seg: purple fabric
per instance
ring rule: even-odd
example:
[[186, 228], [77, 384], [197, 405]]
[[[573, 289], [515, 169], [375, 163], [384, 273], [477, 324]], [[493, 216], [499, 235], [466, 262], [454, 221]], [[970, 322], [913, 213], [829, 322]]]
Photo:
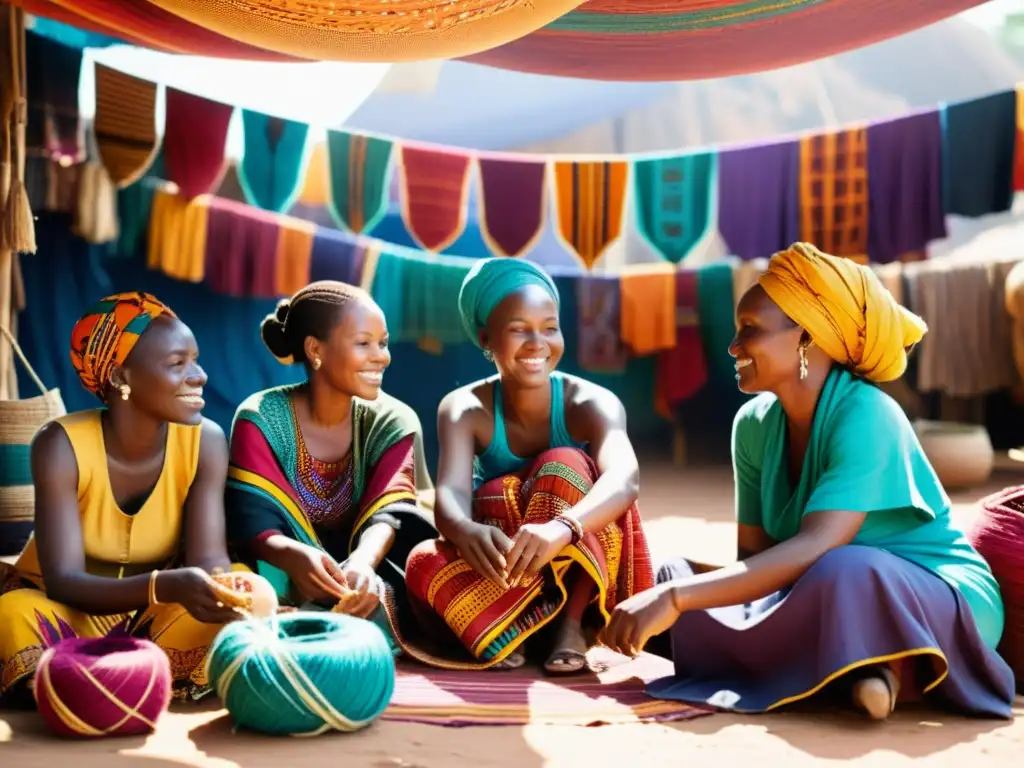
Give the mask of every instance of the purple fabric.
[[[956, 589], [925, 569], [879, 548], [851, 545], [832, 550], [817, 561], [793, 587], [748, 605], [683, 613], [670, 631], [675, 675], [652, 682], [646, 691], [657, 698], [704, 704], [739, 712], [764, 712], [776, 704], [802, 698], [842, 671], [917, 649], [939, 649], [947, 660], [949, 673], [927, 695], [963, 713], [1003, 718], [1011, 718], [1015, 679], [1011, 670], [995, 651], [984, 645], [966, 601]], [[693, 572], [686, 560], [676, 559], [659, 569], [658, 583], [690, 577]], [[922, 655], [917, 666], [919, 684], [925, 687], [938, 679], [942, 662]]]
[[365, 254], [364, 249], [352, 235], [336, 230], [318, 227], [314, 237], [310, 265], [310, 281], [333, 280], [359, 286], [361, 281]]
[[210, 200], [205, 251], [205, 279], [214, 291], [233, 296], [249, 296], [265, 298], [276, 298], [276, 255], [279, 227], [275, 216], [244, 204], [217, 198]]
[[497, 255], [520, 256], [536, 237], [545, 222], [545, 188], [546, 166], [544, 162], [486, 158], [479, 158], [481, 199], [483, 204], [482, 224], [487, 234], [499, 249]]
[[897, 260], [901, 254], [923, 250], [930, 241], [947, 237], [942, 196], [942, 138], [941, 119], [938, 111], [931, 111], [868, 126], [869, 256], [871, 261], [883, 263]]
[[719, 156], [719, 231], [733, 255], [745, 260], [768, 257], [799, 240], [799, 142], [793, 141], [736, 148], [722, 151]]

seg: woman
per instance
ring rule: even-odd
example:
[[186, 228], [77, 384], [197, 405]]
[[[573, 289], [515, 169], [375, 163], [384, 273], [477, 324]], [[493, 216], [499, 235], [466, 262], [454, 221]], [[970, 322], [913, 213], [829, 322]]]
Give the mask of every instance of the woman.
[[[365, 291], [336, 281], [319, 281], [306, 286], [262, 322], [261, 335], [268, 349], [282, 362], [304, 365], [308, 379], [300, 384], [269, 389], [249, 397], [238, 409], [231, 435], [231, 462], [226, 500], [230, 538], [251, 565], [271, 580], [283, 602], [312, 608], [317, 605], [389, 623], [388, 628], [398, 635], [398, 608], [404, 604], [404, 565], [411, 548], [437, 534], [417, 508], [417, 490], [431, 488], [424, 463], [420, 422], [410, 408], [381, 391], [384, 372], [391, 362], [387, 325], [382, 311]], [[376, 610], [383, 599], [385, 616]]]
[[609, 647], [630, 654], [670, 637], [676, 676], [655, 682], [647, 690], [656, 697], [706, 703], [742, 712], [763, 712], [810, 696], [829, 684], [872, 719], [886, 719], [899, 700], [932, 693], [961, 711], [1010, 718], [1013, 675], [994, 650], [1002, 635], [1004, 616], [1000, 592], [989, 567], [950, 520], [950, 504], [903, 411], [873, 383], [895, 380], [905, 371], [907, 351], [927, 332], [922, 320], [897, 304], [869, 269], [800, 243], [773, 257], [766, 272], [736, 307], [737, 333], [731, 347], [741, 391], [759, 394], [739, 410], [733, 428], [739, 563], [716, 569], [677, 560], [659, 570], [658, 586], [619, 605], [602, 638]]
[[544, 667], [551, 674], [576, 673], [585, 668], [586, 628], [603, 626], [611, 609], [620, 601], [653, 584], [653, 574], [636, 504], [639, 480], [638, 462], [626, 433], [626, 415], [619, 398], [597, 385], [555, 372], [565, 348], [559, 324], [559, 294], [551, 278], [540, 268], [522, 259], [498, 258], [479, 261], [464, 280], [459, 297], [460, 313], [469, 336], [495, 364], [499, 375], [459, 388], [445, 397], [439, 407], [440, 460], [435, 515], [442, 540], [421, 545], [409, 556], [407, 582], [414, 605], [448, 637], [449, 657], [441, 666], [514, 668], [524, 664], [523, 642], [557, 618], [552, 650]]
[[61, 639], [123, 633], [149, 638], [163, 648], [170, 659], [176, 697], [194, 699], [209, 691], [204, 668], [205, 651], [222, 625], [236, 618], [240, 599], [208, 575], [231, 568], [225, 541], [223, 498], [228, 456], [224, 431], [201, 415], [206, 375], [199, 364], [195, 337], [167, 306], [146, 293], [132, 292], [106, 297], [76, 324], [71, 335], [71, 360], [84, 386], [100, 398], [105, 407], [64, 416], [41, 428], [30, 449], [36, 502], [35, 533], [15, 565], [0, 574], [3, 593], [0, 597], [0, 694], [6, 703], [30, 704], [28, 685], [43, 649]]

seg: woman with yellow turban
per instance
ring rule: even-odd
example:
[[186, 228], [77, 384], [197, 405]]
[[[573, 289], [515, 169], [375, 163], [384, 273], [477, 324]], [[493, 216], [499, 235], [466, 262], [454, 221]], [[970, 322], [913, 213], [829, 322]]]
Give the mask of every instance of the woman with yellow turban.
[[552, 675], [579, 673], [586, 668], [585, 653], [596, 629], [603, 627], [616, 603], [653, 584], [653, 571], [637, 508], [639, 464], [626, 432], [626, 415], [619, 399], [606, 389], [556, 371], [565, 347], [559, 323], [559, 294], [551, 277], [532, 262], [511, 257], [480, 260], [465, 278], [459, 296], [460, 312], [468, 335], [497, 369], [497, 375], [456, 389], [441, 401], [438, 418], [440, 449], [435, 518], [443, 539], [424, 543], [411, 552], [406, 567], [407, 590], [427, 629], [434, 626], [442, 643], [437, 665], [452, 668], [514, 668], [525, 663], [524, 646], [543, 628], [551, 624], [545, 671]]
[[43, 427], [33, 441], [30, 458], [36, 499], [36, 531], [14, 566], [0, 565], [0, 698], [6, 704], [32, 704], [28, 686], [44, 648], [69, 637], [93, 637], [125, 633], [154, 640], [168, 655], [177, 698], [197, 698], [209, 691], [204, 668], [205, 651], [223, 624], [237, 618], [241, 597], [210, 576], [232, 568], [227, 554], [223, 500], [228, 461], [227, 441], [221, 428], [202, 417], [204, 374], [193, 334], [166, 305], [147, 293], [133, 292], [109, 296], [93, 306], [71, 331], [71, 360], [84, 386], [99, 398], [103, 407], [67, 415]]
[[1001, 595], [990, 568], [950, 519], [950, 502], [901, 408], [875, 384], [899, 378], [906, 368], [907, 353], [927, 332], [922, 320], [897, 304], [870, 269], [800, 243], [772, 257], [766, 273], [742, 298], [736, 310], [737, 333], [731, 345], [740, 390], [757, 395], [739, 410], [733, 426], [733, 454], [738, 525], [738, 563], [718, 568], [677, 559], [661, 568], [654, 588], [619, 605], [601, 639], [610, 647], [632, 655], [645, 647], [675, 659], [675, 675], [652, 683], [647, 691], [656, 697], [703, 703], [740, 712], [765, 712], [826, 690], [839, 693], [872, 719], [886, 719], [900, 699], [927, 697], [971, 714], [1009, 718], [1014, 694], [1013, 674], [995, 651], [1005, 623]]

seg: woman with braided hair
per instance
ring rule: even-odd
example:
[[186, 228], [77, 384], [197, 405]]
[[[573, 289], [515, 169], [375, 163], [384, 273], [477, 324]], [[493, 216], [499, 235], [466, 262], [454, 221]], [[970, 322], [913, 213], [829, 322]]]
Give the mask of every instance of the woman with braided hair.
[[900, 700], [925, 696], [969, 714], [1009, 718], [1014, 694], [1013, 673], [995, 651], [1004, 627], [1003, 602], [991, 569], [949, 517], [951, 505], [904, 412], [876, 385], [902, 376], [909, 351], [927, 332], [923, 321], [898, 304], [870, 269], [799, 243], [773, 256], [765, 274], [742, 298], [736, 309], [736, 335], [731, 345], [740, 390], [756, 395], [735, 416], [733, 439], [739, 562], [719, 568], [677, 559], [660, 568], [657, 586], [618, 605], [601, 639], [611, 648], [633, 655], [648, 646], [675, 659], [675, 676], [654, 682], [647, 691], [658, 697], [708, 704], [740, 712], [762, 712], [798, 701], [825, 689], [843, 696], [871, 719], [886, 719]]
[[264, 319], [260, 334], [271, 353], [282, 363], [304, 365], [308, 378], [300, 384], [273, 388], [250, 396], [237, 411], [232, 429], [226, 506], [229, 538], [250, 565], [272, 582], [284, 604], [326, 607], [386, 623], [395, 635], [398, 610], [404, 603], [404, 568], [409, 551], [421, 541], [433, 538], [437, 532], [417, 508], [417, 491], [431, 487], [424, 460], [420, 422], [412, 409], [381, 391], [384, 374], [391, 361], [387, 324], [380, 308], [364, 290], [336, 281], [317, 281], [280, 302], [275, 312]]

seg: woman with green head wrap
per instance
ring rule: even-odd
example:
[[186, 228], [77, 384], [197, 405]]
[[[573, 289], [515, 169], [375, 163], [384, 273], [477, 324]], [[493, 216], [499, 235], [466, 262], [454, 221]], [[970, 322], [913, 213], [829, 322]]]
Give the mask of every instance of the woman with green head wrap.
[[479, 261], [465, 279], [459, 296], [460, 312], [469, 337], [495, 365], [498, 374], [452, 391], [440, 404], [438, 419], [440, 450], [435, 516], [442, 539], [421, 544], [411, 552], [405, 571], [410, 598], [422, 617], [432, 618], [452, 650], [439, 665], [457, 668], [513, 668], [524, 664], [523, 646], [538, 630], [553, 622], [553, 649], [544, 668], [553, 675], [584, 670], [588, 631], [602, 628], [617, 603], [654, 584], [650, 558], [637, 510], [639, 464], [626, 432], [626, 414], [618, 397], [600, 386], [555, 371], [565, 349], [559, 322], [559, 294], [551, 277], [538, 266], [520, 259], [498, 258]]

